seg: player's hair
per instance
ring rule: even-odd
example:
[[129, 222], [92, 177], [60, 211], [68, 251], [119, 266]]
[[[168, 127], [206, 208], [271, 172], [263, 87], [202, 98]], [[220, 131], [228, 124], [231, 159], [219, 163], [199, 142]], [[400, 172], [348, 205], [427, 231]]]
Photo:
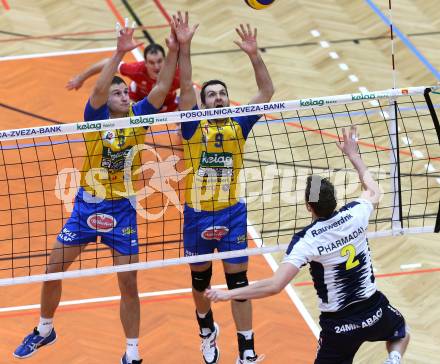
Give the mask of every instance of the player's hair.
[[335, 210], [337, 204], [336, 199], [335, 189], [333, 184], [327, 179], [317, 175], [310, 175], [307, 179], [307, 183], [305, 192], [305, 196], [306, 202], [310, 205], [317, 216], [321, 218], [326, 218], [330, 217]]
[[149, 44], [144, 50], [144, 59], [146, 59], [147, 55], [150, 54], [156, 54], [160, 52], [165, 58], [165, 51], [163, 47], [159, 44], [153, 43], [151, 44]]
[[210, 86], [211, 85], [219, 84], [223, 86], [225, 89], [228, 96], [228, 90], [226, 85], [223, 81], [214, 79], [212, 80], [211, 80], [204, 82], [201, 89], [201, 93], [200, 95], [202, 103], [205, 104], [206, 97], [205, 92], [206, 87]]
[[111, 85], [115, 84], [118, 85], [122, 83], [126, 85], [126, 83], [124, 79], [118, 76], [113, 76], [113, 78], [111, 84]]

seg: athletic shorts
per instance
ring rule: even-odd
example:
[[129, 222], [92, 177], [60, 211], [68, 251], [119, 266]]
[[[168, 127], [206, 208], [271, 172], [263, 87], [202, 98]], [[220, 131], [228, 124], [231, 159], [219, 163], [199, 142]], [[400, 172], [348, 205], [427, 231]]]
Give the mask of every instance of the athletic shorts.
[[[245, 203], [238, 203], [234, 205], [218, 211], [196, 211], [192, 208], [186, 205], [184, 211], [184, 220], [183, 235], [185, 256], [193, 256], [212, 253], [216, 250], [222, 252], [241, 250], [247, 248], [247, 209]], [[248, 256], [224, 259], [225, 262], [236, 264], [244, 263], [248, 261]], [[205, 262], [201, 262], [197, 264], [202, 264]]]
[[320, 334], [317, 357], [314, 364], [351, 364], [357, 351], [363, 342], [370, 341], [393, 341], [405, 337], [406, 333], [405, 321], [400, 312], [391, 305], [385, 295], [378, 291], [366, 300], [353, 304], [342, 310], [334, 313], [322, 313], [320, 317], [320, 325], [322, 329]]
[[99, 202], [91, 195], [81, 188], [76, 196], [72, 213], [57, 238], [62, 244], [70, 246], [79, 245], [97, 241], [97, 237], [101, 236], [101, 242], [123, 255], [139, 254], [136, 218], [136, 211], [128, 199], [103, 200]]

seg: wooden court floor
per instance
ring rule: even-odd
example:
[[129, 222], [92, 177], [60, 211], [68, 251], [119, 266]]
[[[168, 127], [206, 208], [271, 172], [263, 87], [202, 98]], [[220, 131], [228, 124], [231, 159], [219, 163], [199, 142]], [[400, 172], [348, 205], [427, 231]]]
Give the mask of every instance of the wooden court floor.
[[[147, 362], [174, 363], [184, 355], [190, 363], [200, 362], [199, 343], [191, 295], [187, 289], [190, 285], [190, 274], [186, 266], [139, 272], [139, 292], [158, 292], [157, 296], [142, 298], [141, 351]], [[105, 54], [95, 53], [2, 62], [0, 66], [4, 70], [13, 68], [7, 92], [1, 92], [0, 97], [3, 103], [65, 122], [80, 120], [90, 87], [73, 94], [63, 89], [66, 78], [86, 63], [100, 59]], [[31, 363], [57, 363], [61, 361], [72, 363], [102, 363], [117, 362], [124, 349], [123, 333], [118, 319], [118, 301], [113, 301], [64, 306], [60, 308], [55, 321], [59, 339], [55, 346], [46, 348], [27, 360]], [[284, 293], [277, 297], [255, 303], [254, 308], [258, 350], [268, 356], [268, 362], [287, 361], [294, 357], [297, 363], [309, 363], [314, 357], [316, 339], [288, 296]], [[9, 331], [8, 327], [14, 327], [14, 331], [0, 347], [1, 356], [13, 362], [11, 354], [22, 338], [38, 321], [38, 309], [22, 309], [15, 311], [0, 312], [1, 331]], [[93, 278], [66, 280], [64, 286], [63, 301], [88, 299], [118, 295], [117, 282], [113, 276], [102, 276]], [[215, 316], [221, 327], [220, 342], [223, 362], [232, 362], [236, 353], [234, 331], [228, 304], [219, 304], [214, 307]], [[1, 308], [38, 304], [40, 284], [1, 288]], [[18, 124], [38, 126], [42, 122], [12, 111], [2, 112], [2, 129], [11, 128]], [[251, 259], [250, 280], [260, 279], [271, 274], [271, 270], [262, 256]], [[213, 284], [222, 284], [221, 266], [217, 264]], [[295, 336], [295, 341], [287, 346], [282, 340], [286, 332]], [[16, 92], [9, 92], [16, 87], [13, 82], [19, 77], [30, 80], [29, 84], [21, 82]], [[185, 290], [172, 294], [164, 294], [164, 290]], [[26, 101], [19, 97], [26, 90]], [[50, 79], [50, 84], [45, 81]]]
[[[251, 13], [236, 2], [229, 2], [217, 13], [212, 13], [214, 1], [179, 0], [162, 2], [164, 13], [158, 10], [157, 1], [136, 1], [129, 1], [147, 25], [165, 25], [166, 13], [179, 9], [189, 9], [204, 30], [195, 40], [194, 74], [197, 81], [209, 78], [213, 73], [222, 75], [234, 91], [233, 98], [243, 103], [250, 97], [248, 87], [230, 72], [230, 63], [243, 72], [243, 78], [252, 79], [246, 59], [228, 50], [232, 47], [233, 29], [237, 22], [248, 21], [259, 24], [262, 45], [275, 45], [317, 41], [309, 35], [312, 28], [321, 30], [321, 40], [386, 35], [383, 25], [361, 0], [351, 1], [326, 0], [313, 5], [308, 1], [299, 1], [294, 8], [286, 0], [267, 12]], [[438, 272], [440, 266], [439, 235], [430, 234], [371, 241], [379, 286], [408, 319], [411, 329], [412, 339], [405, 363], [436, 363], [440, 355], [440, 316]], [[316, 44], [268, 49], [264, 55], [273, 76], [277, 91], [274, 100], [357, 92], [360, 85], [372, 90], [389, 88], [391, 84], [387, 40], [379, 39], [358, 42], [333, 42], [328, 50]], [[185, 356], [187, 363], [200, 363], [192, 300], [186, 290], [189, 286], [189, 275], [186, 266], [141, 272], [139, 276], [140, 292], [162, 292], [157, 296], [148, 296], [142, 299], [141, 351], [146, 362], [173, 363]], [[109, 53], [95, 52], [76, 55], [5, 61], [0, 62], [1, 81], [0, 102], [64, 122], [81, 121], [84, 104], [93, 83], [92, 79], [80, 91], [68, 93], [63, 86], [71, 76]], [[45, 348], [33, 358], [27, 359], [31, 363], [102, 363], [117, 362], [124, 349], [123, 336], [118, 317], [118, 301], [63, 306], [58, 312], [56, 326], [60, 339], [53, 347]], [[0, 10], [0, 24], [7, 30], [38, 35], [62, 33], [112, 28], [116, 14], [131, 17], [121, 3], [114, 1], [116, 12], [107, 7], [111, 1], [90, 3], [84, 0], [69, 3], [50, 0], [27, 2], [10, 0], [10, 11]], [[315, 339], [287, 295], [283, 293], [278, 297], [254, 302], [258, 352], [266, 354], [268, 363], [312, 363], [315, 351]], [[6, 339], [0, 345], [1, 362], [17, 362], [10, 354], [22, 338], [38, 320], [38, 310], [34, 308], [10, 312], [11, 307], [36, 304], [39, 300], [39, 285], [0, 287], [0, 306], [9, 310], [0, 312], [0, 331]], [[398, 24], [405, 33], [427, 33], [411, 39], [434, 66], [439, 67], [438, 38], [428, 33], [438, 30], [438, 7], [435, 0], [423, 1], [402, 1], [394, 11]], [[3, 56], [113, 46], [112, 33], [106, 33], [97, 41], [60, 41], [48, 38], [3, 42], [0, 52]], [[102, 276], [78, 280], [66, 280], [62, 301], [118, 295], [115, 277]], [[398, 40], [398, 81], [400, 86], [428, 84], [433, 82], [433, 77]], [[215, 314], [222, 330], [220, 341], [223, 362], [234, 362], [236, 349], [233, 326], [228, 305], [215, 305]], [[305, 270], [296, 281], [296, 291], [316, 323], [318, 317], [315, 294]], [[49, 124], [1, 107], [0, 129]], [[354, 363], [381, 363], [386, 355], [382, 344], [365, 344], [356, 358]], [[272, 273], [263, 258], [251, 258], [250, 279], [259, 279]], [[339, 62], [346, 63], [361, 81], [352, 84], [338, 67]], [[149, 30], [156, 39], [164, 39], [167, 29], [160, 27]], [[327, 58], [330, 50], [335, 51], [342, 57], [338, 62]], [[223, 282], [218, 264], [214, 284]], [[166, 295], [163, 290], [185, 290]], [[377, 1], [384, 11], [386, 1]], [[225, 54], [208, 54], [221, 49]], [[401, 268], [413, 264], [418, 268]]]

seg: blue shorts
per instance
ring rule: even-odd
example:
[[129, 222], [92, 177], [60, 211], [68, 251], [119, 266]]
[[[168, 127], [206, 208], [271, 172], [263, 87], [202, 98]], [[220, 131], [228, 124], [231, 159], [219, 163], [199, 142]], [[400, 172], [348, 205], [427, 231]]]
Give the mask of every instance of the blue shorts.
[[[192, 208], [186, 205], [184, 211], [184, 225], [183, 230], [184, 248], [185, 256], [193, 256], [213, 253], [216, 248], [218, 252], [224, 252], [237, 250], [241, 250], [247, 248], [247, 209], [245, 203], [238, 203], [234, 205], [218, 211], [196, 211]], [[244, 263], [248, 261], [248, 256], [224, 259], [225, 262], [236, 264]], [[204, 264], [202, 262], [197, 264]]]
[[320, 325], [322, 329], [319, 340], [319, 347], [315, 364], [331, 364], [335, 363], [348, 364], [352, 363], [355, 355], [361, 344], [367, 341], [396, 341], [406, 336], [406, 327], [404, 318], [398, 310], [391, 306], [387, 297], [378, 291], [369, 298], [363, 301], [351, 305], [341, 311], [333, 313], [322, 313], [320, 317]]
[[138, 244], [136, 217], [136, 211], [129, 199], [125, 198], [113, 200], [104, 200], [97, 202], [94, 197], [81, 188], [76, 196], [72, 213], [57, 238], [60, 243], [71, 246], [85, 244], [91, 242], [96, 242], [99, 235], [101, 238], [101, 242], [123, 255], [127, 255], [138, 254], [139, 249]]

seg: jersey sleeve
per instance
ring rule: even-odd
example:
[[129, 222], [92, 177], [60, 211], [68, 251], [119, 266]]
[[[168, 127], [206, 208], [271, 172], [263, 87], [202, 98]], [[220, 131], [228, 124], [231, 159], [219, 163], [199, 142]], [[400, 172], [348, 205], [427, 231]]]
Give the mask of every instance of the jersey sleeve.
[[299, 270], [303, 266], [310, 262], [311, 258], [313, 254], [310, 250], [310, 248], [304, 233], [301, 232], [294, 235], [290, 244], [282, 261], [282, 263], [289, 263], [295, 265]]
[[250, 116], [246, 116], [238, 117], [234, 118], [239, 124], [242, 130], [243, 136], [246, 140], [252, 128], [258, 121], [261, 117], [261, 115], [248, 115]]
[[132, 108], [134, 115], [146, 115], [155, 114], [159, 113], [159, 110], [154, 107], [154, 106], [149, 103], [147, 96], [140, 101], [134, 104], [133, 104]]
[[292, 264], [299, 269], [310, 261], [308, 250], [309, 250], [308, 245], [305, 239], [295, 234], [287, 249], [286, 253], [281, 263], [288, 263]]
[[142, 66], [141, 62], [134, 62], [132, 63], [120, 63], [118, 70], [120, 74], [129, 77], [133, 77], [139, 73]]
[[359, 198], [354, 201], [358, 203], [352, 208], [356, 211], [356, 216], [359, 216], [358, 217], [364, 225], [368, 225], [370, 216], [374, 209], [373, 205], [370, 200], [369, 202], [368, 200]]
[[[185, 122], [181, 123], [181, 130], [182, 136], [185, 140], [189, 140], [193, 136], [196, 131], [198, 126], [199, 126], [200, 121], [197, 120], [193, 121]], [[192, 110], [197, 110], [199, 109], [197, 105], [195, 105]]]
[[109, 119], [109, 110], [107, 104], [103, 104], [100, 108], [96, 109], [93, 108], [90, 103], [90, 99], [89, 99], [85, 107], [84, 114], [84, 119], [85, 121], [104, 120]]
[[125, 63], [124, 62], [120, 62], [118, 66], [117, 72], [121, 74], [122, 74], [121, 69], [121, 68]]

